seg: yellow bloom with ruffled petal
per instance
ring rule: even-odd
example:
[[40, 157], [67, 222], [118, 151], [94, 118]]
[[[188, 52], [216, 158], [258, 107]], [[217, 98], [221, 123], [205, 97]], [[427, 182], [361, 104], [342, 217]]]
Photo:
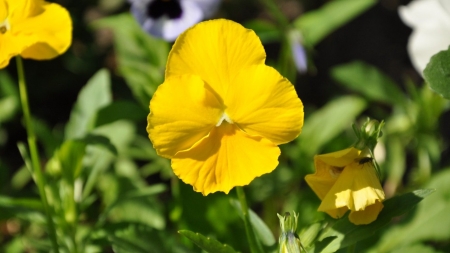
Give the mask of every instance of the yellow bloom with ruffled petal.
[[356, 225], [365, 224], [369, 224], [375, 220], [383, 207], [382, 201], [386, 198], [378, 178], [376, 172], [372, 159], [362, 155], [360, 150], [353, 148], [348, 149], [326, 154], [316, 155], [314, 159], [316, 172], [305, 177], [307, 183], [322, 201], [317, 211], [322, 211], [327, 213], [334, 218], [340, 218], [350, 209], [349, 220]]
[[278, 164], [279, 149], [277, 145], [289, 142], [300, 134], [303, 123], [303, 106], [292, 84], [274, 69], [264, 64], [266, 55], [260, 40], [253, 31], [246, 29], [239, 24], [228, 20], [220, 19], [200, 23], [189, 29], [179, 36], [170, 52], [166, 68], [166, 79], [158, 88], [151, 101], [147, 130], [150, 138], [158, 154], [172, 160], [172, 167], [175, 174], [186, 183], [193, 186], [194, 190], [206, 195], [213, 192], [220, 191], [227, 193], [234, 187], [249, 184], [254, 178], [273, 171]]
[[0, 0], [0, 68], [6, 67], [12, 57], [19, 55], [25, 58], [29, 58], [39, 60], [44, 60], [53, 58], [65, 52], [71, 43], [72, 37], [72, 22], [69, 14], [66, 9], [57, 4], [46, 2], [42, 0]]

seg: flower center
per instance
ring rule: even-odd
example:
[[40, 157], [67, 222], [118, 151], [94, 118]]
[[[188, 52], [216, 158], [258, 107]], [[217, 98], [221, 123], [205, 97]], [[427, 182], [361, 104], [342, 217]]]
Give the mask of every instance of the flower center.
[[333, 178], [337, 178], [342, 172], [344, 168], [345, 167], [330, 166], [329, 172], [332, 177]]
[[180, 4], [180, 0], [155, 0], [150, 3], [147, 7], [147, 15], [154, 19], [157, 19], [165, 15], [172, 19], [180, 18], [182, 13], [182, 9]]
[[227, 123], [231, 124], [235, 123], [228, 117], [228, 115], [224, 112], [219, 120], [216, 125], [216, 127], [219, 127], [223, 122], [224, 121], [229, 122]]
[[9, 25], [8, 19], [5, 19], [4, 21], [0, 23], [0, 32], [1, 34], [5, 34], [9, 29], [10, 31], [10, 23]]

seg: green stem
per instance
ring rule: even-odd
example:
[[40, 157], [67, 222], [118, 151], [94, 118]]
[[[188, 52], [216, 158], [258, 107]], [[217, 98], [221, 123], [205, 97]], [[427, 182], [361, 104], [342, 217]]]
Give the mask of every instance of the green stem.
[[273, 0], [261, 0], [264, 5], [265, 5], [267, 9], [272, 15], [278, 24], [278, 25], [282, 30], [283, 35], [287, 30], [289, 26], [289, 22], [285, 15], [281, 11]]
[[246, 233], [250, 248], [251, 252], [252, 253], [258, 253], [262, 252], [262, 251], [258, 245], [256, 239], [253, 229], [253, 228], [250, 222], [250, 216], [249, 209], [247, 204], [246, 197], [244, 191], [242, 187], [236, 187], [236, 189], [239, 201], [240, 201], [241, 207], [243, 214]]
[[260, 0], [275, 20], [277, 24], [278, 29], [280, 30], [281, 38], [281, 52], [278, 61], [278, 69], [282, 75], [288, 78], [291, 82], [295, 82], [296, 72], [295, 66], [293, 63], [292, 53], [291, 49], [290, 42], [287, 36], [291, 26], [289, 21], [273, 0]]
[[354, 253], [356, 248], [356, 244], [357, 243], [353, 244], [347, 247], [347, 252], [350, 253]]
[[45, 188], [46, 182], [41, 170], [35, 135], [32, 125], [30, 112], [29, 108], [27, 91], [23, 65], [22, 60], [19, 55], [16, 58], [17, 67], [20, 97], [22, 108], [24, 115], [26, 131], [27, 131], [29, 149], [32, 162], [32, 169], [34, 173], [34, 179], [38, 187], [40, 196], [45, 210], [49, 232], [50, 237], [54, 253], [59, 253], [59, 249], [58, 247], [55, 228], [50, 211], [50, 209], [45, 192]]

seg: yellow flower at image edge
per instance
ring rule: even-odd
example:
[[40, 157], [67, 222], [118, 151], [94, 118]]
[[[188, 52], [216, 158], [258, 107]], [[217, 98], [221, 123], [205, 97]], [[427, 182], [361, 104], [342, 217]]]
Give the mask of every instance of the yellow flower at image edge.
[[65, 52], [71, 43], [72, 37], [72, 22], [69, 14], [66, 9], [57, 4], [52, 3], [48, 3], [42, 0], [0, 0], [0, 68], [4, 68], [8, 65], [11, 58], [19, 54], [24, 58], [29, 58], [39, 60], [51, 59]]
[[316, 194], [322, 201], [317, 211], [322, 211], [327, 213], [334, 218], [340, 218], [350, 209], [349, 220], [356, 225], [369, 224], [375, 220], [383, 207], [382, 201], [386, 198], [378, 178], [371, 158], [361, 156], [361, 151], [354, 148], [347, 149], [327, 154], [316, 155], [314, 159], [316, 171], [315, 174], [308, 175], [304, 178], [308, 184]]
[[186, 183], [191, 184], [195, 190], [205, 195], [218, 191], [229, 192], [233, 187], [247, 185], [256, 177], [269, 173], [277, 167], [280, 151], [277, 145], [289, 142], [300, 134], [303, 123], [303, 106], [292, 84], [274, 69], [264, 64], [266, 55], [263, 46], [255, 33], [232, 21], [220, 19], [200, 23], [189, 29], [179, 36], [170, 52], [166, 69], [166, 79], [158, 88], [151, 101], [147, 130], [150, 138], [158, 154], [172, 160], [172, 167], [175, 174]]

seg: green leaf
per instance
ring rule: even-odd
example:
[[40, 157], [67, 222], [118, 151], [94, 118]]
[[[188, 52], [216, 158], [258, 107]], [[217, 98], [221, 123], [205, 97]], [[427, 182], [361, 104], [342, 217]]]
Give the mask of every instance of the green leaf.
[[38, 199], [33, 199], [17, 198], [13, 198], [6, 196], [4, 196], [0, 195], [0, 206], [5, 208], [20, 207], [35, 210], [43, 211], [43, 207], [41, 201]]
[[319, 242], [316, 243], [315, 248], [315, 252], [321, 252], [323, 253], [334, 252], [339, 249], [347, 247], [354, 244], [359, 241], [367, 238], [373, 235], [378, 230], [390, 222], [393, 218], [406, 213], [426, 197], [436, 191], [433, 189], [422, 189], [391, 198], [383, 202], [384, 206], [383, 210], [379, 214], [375, 221], [367, 225], [353, 225], [348, 219], [347, 215], [339, 220], [319, 237]]
[[[106, 208], [99, 217], [97, 226], [100, 226], [105, 223], [106, 219], [109, 217], [111, 212], [115, 211], [116, 220], [131, 221], [140, 222], [159, 229], [163, 229], [165, 225], [165, 222], [157, 211], [151, 206], [152, 202], [149, 201], [149, 197], [153, 196], [166, 191], [167, 187], [163, 184], [159, 184], [139, 189], [129, 190], [123, 194], [119, 194]], [[112, 178], [103, 177], [108, 184], [109, 188], [103, 190], [116, 191], [122, 191], [128, 189], [120, 189], [120, 182]], [[128, 183], [126, 179], [124, 179], [124, 183]]]
[[397, 248], [394, 250], [389, 253], [443, 253], [443, 252], [433, 249], [433, 247], [420, 244], [417, 244], [408, 246], [405, 247]]
[[433, 175], [430, 181], [426, 186], [431, 188], [436, 188], [436, 193], [425, 199], [421, 205], [419, 205], [415, 212], [408, 217], [407, 222], [393, 227], [384, 233], [378, 244], [374, 249], [374, 252], [386, 253], [400, 247], [422, 241], [447, 241], [450, 237], [450, 229], [446, 229], [450, 227], [450, 183], [450, 168], [446, 168], [440, 172]]
[[450, 100], [450, 46], [447, 50], [441, 51], [433, 56], [432, 56], [430, 61], [427, 65], [423, 73], [425, 79], [430, 86], [431, 89], [445, 98]]
[[89, 171], [87, 179], [85, 185], [83, 189], [83, 200], [87, 199], [90, 195], [94, 188], [98, 183], [100, 176], [109, 168], [112, 163], [114, 159], [114, 155], [113, 155], [108, 151], [102, 148], [94, 146], [89, 151], [86, 155], [87, 161], [86, 167]]
[[144, 110], [142, 107], [135, 103], [130, 101], [116, 101], [101, 109], [98, 113], [95, 125], [98, 126], [104, 125], [118, 120], [123, 120], [123, 119], [132, 121], [145, 120], [148, 113], [148, 111]]
[[[261, 220], [257, 214], [251, 210], [249, 208], [250, 219], [250, 223], [252, 224], [256, 236], [262, 244], [268, 247], [272, 246], [276, 244], [276, 241], [271, 231], [268, 227], [263, 220]], [[239, 215], [243, 220], [243, 212], [240, 204], [238, 200], [234, 199], [230, 199], [231, 203], [237, 210]]]
[[280, 41], [282, 35], [279, 29], [273, 24], [267, 21], [259, 19], [255, 19], [245, 23], [244, 26], [245, 27], [254, 31], [260, 39], [263, 44]]
[[236, 253], [236, 252], [231, 246], [224, 244], [221, 243], [214, 239], [208, 237], [208, 238], [200, 234], [185, 230], [181, 230], [177, 232], [186, 237], [196, 244], [198, 246], [204, 250], [210, 253]]
[[41, 119], [35, 118], [32, 117], [32, 122], [35, 133], [40, 144], [44, 147], [45, 151], [45, 154], [49, 157], [53, 156], [55, 151], [62, 143], [64, 138], [63, 133], [62, 131], [55, 131], [55, 129], [51, 129], [49, 125]]
[[354, 18], [378, 2], [375, 0], [333, 0], [335, 1], [330, 1], [317, 10], [307, 12], [294, 21], [294, 26], [302, 32], [306, 45], [313, 46], [335, 30]]
[[163, 83], [164, 77], [164, 71], [169, 49], [168, 43], [162, 40], [153, 38], [143, 31], [136, 21], [131, 15], [127, 13], [105, 18], [94, 22], [93, 27], [97, 29], [102, 28], [112, 29], [115, 40], [115, 46], [118, 63], [119, 72], [122, 74], [133, 94], [144, 108], [148, 108], [149, 101], [159, 84]]
[[19, 96], [17, 87], [6, 71], [0, 71], [0, 106], [1, 110], [0, 111], [0, 123], [5, 122], [12, 118], [17, 112], [20, 108], [19, 103]]
[[405, 172], [406, 166], [406, 156], [404, 146], [401, 139], [396, 135], [392, 136], [389, 136], [389, 138], [386, 138], [386, 160], [382, 166], [382, 171], [387, 173], [387, 177], [385, 190], [387, 195], [393, 195], [397, 189], [397, 188], [401, 183], [402, 178]]
[[367, 105], [364, 99], [353, 96], [345, 96], [331, 101], [319, 110], [310, 115], [305, 121], [302, 131], [302, 134], [296, 140], [301, 150], [307, 154], [312, 155], [318, 153], [322, 146], [328, 143], [332, 139], [334, 138], [344, 130], [350, 128], [356, 117], [365, 109]]
[[74, 180], [80, 175], [83, 165], [82, 163], [85, 152], [86, 145], [84, 142], [76, 140], [67, 140], [63, 144], [57, 152], [57, 158], [60, 164], [62, 173], [69, 182], [73, 183]]
[[[113, 154], [108, 150], [97, 146], [89, 147], [89, 152], [87, 153], [86, 166], [89, 170], [88, 177], [83, 193], [83, 198], [87, 198], [96, 185], [98, 186], [102, 174], [108, 169], [115, 159]], [[136, 136], [135, 129], [135, 125], [128, 121], [120, 120], [109, 124], [98, 127], [91, 132], [98, 136], [106, 136], [119, 153], [120, 153], [127, 149]]]
[[348, 88], [354, 91], [362, 93], [363, 95], [372, 100], [387, 103], [393, 105], [402, 105], [405, 101], [405, 97], [402, 91], [399, 89], [397, 84], [390, 78], [381, 72], [376, 68], [370, 65], [360, 61], [355, 61], [350, 63], [337, 66], [332, 69], [331, 74], [334, 79]]
[[121, 253], [146, 253], [150, 252], [148, 250], [142, 242], [136, 242], [136, 238], [124, 238], [113, 235], [109, 235], [108, 238], [111, 241], [114, 252]]
[[110, 79], [109, 72], [104, 69], [97, 72], [88, 82], [79, 93], [78, 98], [72, 110], [69, 121], [66, 126], [65, 131], [65, 138], [68, 139], [82, 138], [91, 130], [93, 129], [97, 112], [102, 108], [111, 103], [112, 97], [110, 89]]
[[[17, 190], [23, 189], [31, 180], [32, 178], [32, 176], [26, 167], [27, 166], [23, 166], [15, 172], [11, 180], [11, 187]], [[1, 169], [1, 165], [0, 167]]]
[[319, 233], [323, 227], [324, 224], [320, 223], [316, 223], [312, 224], [307, 228], [301, 231], [301, 232], [299, 235], [299, 237], [303, 246], [306, 248], [307, 248], [312, 244], [319, 234]]
[[153, 253], [193, 253], [199, 251], [191, 251], [180, 245], [179, 236], [174, 237], [171, 231], [157, 230], [142, 224], [120, 222], [118, 223], [110, 223], [102, 230], [100, 234], [106, 234], [107, 238], [112, 246], [114, 252], [119, 253], [134, 253], [138, 252]]
[[88, 135], [81, 139], [78, 139], [88, 145], [93, 145], [103, 147], [105, 148], [113, 154], [117, 156], [118, 152], [116, 148], [107, 137], [99, 135], [92, 134], [88, 134]]

